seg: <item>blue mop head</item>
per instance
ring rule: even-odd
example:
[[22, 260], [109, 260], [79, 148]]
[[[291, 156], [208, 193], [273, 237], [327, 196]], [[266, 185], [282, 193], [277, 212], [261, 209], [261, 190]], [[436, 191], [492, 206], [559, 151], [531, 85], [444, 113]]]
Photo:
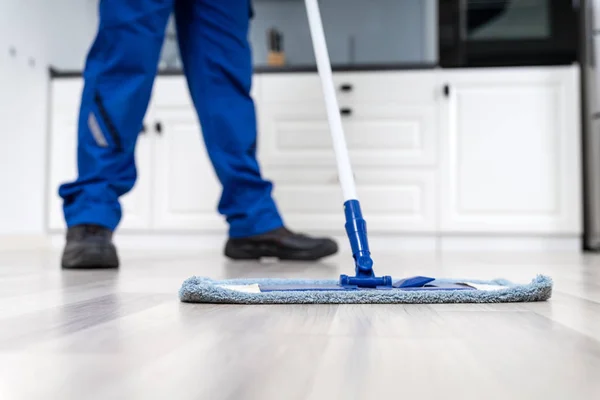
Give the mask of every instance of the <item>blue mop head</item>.
[[[488, 280], [456, 279], [435, 279], [426, 287], [417, 287], [382, 289], [348, 289], [339, 286], [339, 280], [273, 279], [246, 279], [214, 280], [203, 277], [191, 277], [184, 282], [179, 292], [180, 301], [191, 303], [269, 304], [418, 304], [451, 303], [497, 303], [546, 301], [551, 297], [553, 283], [550, 277], [539, 275], [527, 284], [516, 284], [503, 279]], [[469, 290], [452, 289], [456, 284], [461, 286], [466, 283]], [[298, 286], [307, 286], [306, 290], [297, 290]], [[281, 290], [282, 287], [291, 287], [289, 291]], [[261, 287], [266, 289], [261, 292]]]

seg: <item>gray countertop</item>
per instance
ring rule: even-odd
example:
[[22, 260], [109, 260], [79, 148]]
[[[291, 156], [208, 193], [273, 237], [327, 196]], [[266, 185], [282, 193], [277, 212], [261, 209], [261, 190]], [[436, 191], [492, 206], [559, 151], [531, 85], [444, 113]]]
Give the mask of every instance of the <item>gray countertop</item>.
[[[397, 63], [380, 64], [375, 63], [371, 64], [359, 64], [333, 65], [331, 69], [335, 72], [349, 72], [393, 70], [407, 70], [432, 69], [438, 66], [434, 64], [419, 64]], [[265, 65], [258, 65], [254, 67], [254, 72], [262, 74], [269, 73], [294, 73], [317, 72], [317, 65], [294, 65], [279, 67], [273, 67]], [[82, 76], [82, 71], [70, 70], [60, 70], [50, 67], [50, 74], [52, 78], [74, 77], [78, 77]], [[171, 76], [182, 75], [183, 71], [178, 68], [173, 70], [162, 70], [158, 72], [158, 76]]]

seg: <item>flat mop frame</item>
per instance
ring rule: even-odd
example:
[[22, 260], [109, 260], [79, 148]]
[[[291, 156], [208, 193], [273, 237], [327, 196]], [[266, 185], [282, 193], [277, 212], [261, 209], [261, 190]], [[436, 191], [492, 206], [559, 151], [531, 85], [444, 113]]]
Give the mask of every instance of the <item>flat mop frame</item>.
[[317, 64], [322, 85], [344, 199], [345, 228], [350, 242], [355, 263], [355, 276], [341, 275], [339, 280], [291, 279], [275, 279], [267, 278], [214, 280], [195, 276], [185, 280], [178, 293], [182, 302], [195, 303], [280, 304], [376, 304], [491, 303], [544, 301], [550, 298], [552, 293], [552, 279], [539, 275], [528, 284], [514, 284], [505, 280], [493, 280], [489, 281], [440, 279], [418, 276], [402, 279], [393, 283], [390, 276], [376, 277], [373, 270], [373, 263], [368, 245], [366, 223], [362, 215], [357, 195], [336, 98], [331, 69], [317, 0], [305, 0]]
[[322, 21], [318, 4], [318, 0], [305, 0], [306, 7], [318, 72], [320, 77], [333, 144], [339, 177], [344, 199], [345, 228], [350, 242], [355, 264], [355, 276], [351, 277], [346, 275], [340, 275], [340, 285], [344, 287], [357, 287], [372, 288], [381, 287], [392, 288], [392, 276], [375, 277], [373, 263], [368, 243], [366, 222], [363, 217], [355, 186], [350, 160], [346, 143], [333, 80], [331, 66]]

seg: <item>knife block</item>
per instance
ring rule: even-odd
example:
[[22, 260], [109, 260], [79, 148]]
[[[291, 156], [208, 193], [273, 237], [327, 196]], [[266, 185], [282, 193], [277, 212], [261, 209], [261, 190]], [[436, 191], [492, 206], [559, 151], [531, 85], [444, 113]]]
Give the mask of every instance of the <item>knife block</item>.
[[285, 53], [283, 52], [279, 52], [269, 51], [268, 55], [267, 56], [267, 64], [270, 66], [277, 67], [284, 66], [285, 64]]

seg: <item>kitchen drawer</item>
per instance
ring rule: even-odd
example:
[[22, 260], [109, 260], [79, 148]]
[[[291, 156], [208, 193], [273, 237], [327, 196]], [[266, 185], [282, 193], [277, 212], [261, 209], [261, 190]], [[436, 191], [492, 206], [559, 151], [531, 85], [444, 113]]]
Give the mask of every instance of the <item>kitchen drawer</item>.
[[[387, 103], [391, 102], [415, 104], [434, 104], [436, 97], [436, 89], [437, 79], [434, 70], [425, 70], [421, 71], [385, 71], [361, 73], [337, 73], [334, 78], [336, 86], [341, 94], [339, 99], [348, 99], [360, 103]], [[350, 85], [352, 90], [341, 92], [342, 85]]]
[[[398, 169], [366, 168], [355, 168], [354, 172], [358, 195], [370, 232], [434, 232], [436, 227], [435, 204], [436, 193], [435, 172], [426, 170], [410, 171]], [[274, 182], [274, 197], [287, 223], [295, 229], [308, 230], [340, 230], [344, 227], [343, 199], [336, 168], [309, 167], [299, 168], [276, 168], [270, 167], [264, 169], [265, 176]]]
[[[437, 158], [437, 122], [438, 114], [434, 105], [402, 104], [373, 104], [347, 105], [342, 102], [341, 107], [347, 109], [349, 115], [343, 117], [344, 134], [353, 164], [359, 166], [434, 166]], [[267, 165], [292, 166], [336, 165], [329, 126], [325, 110], [314, 103], [299, 103], [295, 105], [283, 104], [266, 106], [259, 109], [260, 139], [259, 147], [261, 163]]]
[[[193, 104], [186, 79], [184, 75], [175, 75], [173, 76], [159, 76], [155, 81], [152, 94], [151, 104], [161, 107], [180, 107], [193, 108]], [[260, 78], [256, 74], [253, 78], [253, 82], [250, 95], [254, 98], [258, 99], [260, 87]]]
[[312, 102], [317, 101], [322, 106], [324, 105], [322, 89], [318, 75], [315, 73], [275, 73], [271, 74], [263, 74], [260, 81], [261, 89], [261, 101], [264, 103], [277, 103]]
[[[384, 103], [395, 102], [417, 104], [430, 104], [435, 101], [436, 87], [435, 71], [393, 71], [333, 73], [333, 78], [340, 103], [345, 100], [354, 103]], [[290, 73], [288, 74], [266, 74], [261, 77], [261, 94], [263, 103], [276, 103], [313, 102], [324, 108], [322, 88], [320, 79], [317, 73]], [[346, 86], [347, 90], [341, 88]]]

